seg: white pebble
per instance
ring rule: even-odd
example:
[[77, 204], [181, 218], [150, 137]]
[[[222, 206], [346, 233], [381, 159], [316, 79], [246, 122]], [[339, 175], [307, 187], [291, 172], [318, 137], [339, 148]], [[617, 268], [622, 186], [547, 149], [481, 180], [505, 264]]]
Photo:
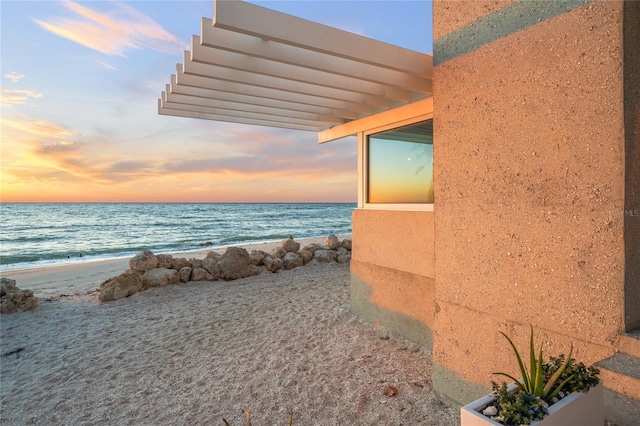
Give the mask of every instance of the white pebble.
[[482, 411], [483, 415], [488, 416], [496, 416], [498, 413], [498, 411], [496, 407], [494, 406], [489, 406]]

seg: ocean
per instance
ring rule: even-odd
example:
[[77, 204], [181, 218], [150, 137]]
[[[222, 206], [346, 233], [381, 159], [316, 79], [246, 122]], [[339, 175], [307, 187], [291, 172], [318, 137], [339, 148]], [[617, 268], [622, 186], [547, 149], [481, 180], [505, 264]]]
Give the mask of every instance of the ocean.
[[0, 203], [0, 271], [23, 269], [107, 259], [131, 257], [143, 250], [150, 250], [156, 254], [200, 250], [207, 248], [278, 241], [292, 236], [294, 239], [351, 234], [351, 215], [357, 204], [345, 203], [91, 203]]

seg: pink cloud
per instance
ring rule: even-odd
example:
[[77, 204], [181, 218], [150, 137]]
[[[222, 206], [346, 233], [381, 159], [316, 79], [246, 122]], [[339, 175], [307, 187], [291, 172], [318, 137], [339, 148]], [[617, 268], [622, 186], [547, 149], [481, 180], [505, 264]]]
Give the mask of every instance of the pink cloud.
[[68, 39], [84, 46], [111, 56], [125, 56], [126, 51], [134, 49], [150, 49], [173, 54], [181, 52], [187, 44], [179, 40], [146, 15], [127, 5], [119, 3], [112, 3], [118, 7], [113, 13], [100, 13], [72, 1], [66, 1], [62, 4], [75, 14], [72, 18], [66, 17], [54, 18], [47, 21], [35, 19], [35, 22], [43, 28], [61, 37]]

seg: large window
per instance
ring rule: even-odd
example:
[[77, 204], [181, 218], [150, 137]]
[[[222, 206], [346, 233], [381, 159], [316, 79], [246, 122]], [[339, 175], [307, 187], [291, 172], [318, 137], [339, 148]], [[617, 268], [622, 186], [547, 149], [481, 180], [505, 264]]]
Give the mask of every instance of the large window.
[[366, 203], [373, 204], [432, 204], [434, 200], [433, 185], [433, 130], [432, 119], [421, 122], [368, 135], [366, 144], [367, 164]]

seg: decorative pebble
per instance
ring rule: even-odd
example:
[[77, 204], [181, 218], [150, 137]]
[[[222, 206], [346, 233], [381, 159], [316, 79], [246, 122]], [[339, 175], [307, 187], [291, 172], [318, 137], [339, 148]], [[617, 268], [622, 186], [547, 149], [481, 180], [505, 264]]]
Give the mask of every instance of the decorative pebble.
[[482, 411], [483, 415], [491, 417], [492, 416], [496, 416], [498, 413], [498, 411], [496, 407], [494, 406], [489, 406]]

